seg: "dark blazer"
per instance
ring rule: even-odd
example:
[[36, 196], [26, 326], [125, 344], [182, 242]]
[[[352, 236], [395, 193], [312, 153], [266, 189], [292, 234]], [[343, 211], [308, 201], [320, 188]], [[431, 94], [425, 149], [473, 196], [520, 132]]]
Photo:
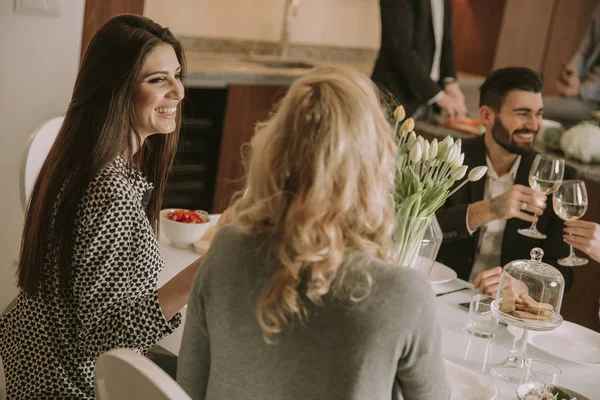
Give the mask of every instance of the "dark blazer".
[[[435, 50], [435, 41], [430, 0], [380, 0], [381, 24], [381, 44], [378, 57], [371, 77], [376, 83], [390, 91], [405, 108], [408, 115], [412, 115], [418, 106], [425, 104], [437, 94], [442, 88], [437, 82], [433, 82], [430, 77]], [[452, 13], [451, 0], [444, 0], [444, 27], [442, 49], [440, 65], [440, 81], [447, 77], [456, 78], [452, 40]]]
[[[471, 237], [466, 227], [466, 215], [468, 204], [483, 200], [486, 181], [485, 177], [477, 181], [468, 183], [449, 198], [436, 214], [444, 236], [437, 260], [455, 270], [461, 279], [468, 280], [473, 265], [481, 230], [477, 230]], [[518, 259], [530, 259], [530, 252], [532, 248], [539, 247], [543, 249], [544, 253], [543, 261], [555, 267], [563, 274], [565, 281], [565, 290], [571, 286], [574, 278], [573, 268], [558, 265], [557, 259], [568, 256], [569, 248], [562, 238], [564, 224], [562, 220], [557, 217], [553, 210], [551, 196], [548, 196], [547, 206], [537, 224], [538, 229], [548, 236], [543, 240], [529, 238], [518, 234], [517, 229], [530, 227], [530, 223], [514, 218], [507, 220], [504, 232], [501, 253], [501, 267], [509, 262]], [[471, 167], [486, 165], [485, 150], [483, 136], [475, 139], [464, 141], [462, 149], [465, 155], [464, 165]], [[528, 186], [528, 174], [536, 154], [536, 152], [522, 156], [514, 183]], [[575, 171], [568, 167], [565, 173], [565, 179], [572, 179], [576, 177]]]

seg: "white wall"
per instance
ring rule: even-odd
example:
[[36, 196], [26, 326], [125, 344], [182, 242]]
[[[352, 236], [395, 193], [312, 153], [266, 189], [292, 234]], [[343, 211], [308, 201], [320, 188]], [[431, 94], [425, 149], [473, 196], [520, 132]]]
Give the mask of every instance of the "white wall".
[[[169, 27], [176, 35], [211, 37], [263, 41], [278, 41], [281, 35], [281, 31], [285, 0], [179, 0], [175, 1], [153, 0], [145, 0], [144, 14], [159, 23]], [[380, 36], [379, 0], [301, 0], [297, 16], [292, 20], [290, 41], [295, 43], [378, 49]]]
[[19, 191], [19, 168], [28, 136], [43, 122], [53, 117], [64, 114], [71, 95], [79, 62], [84, 5], [84, 0], [64, 0], [62, 17], [25, 16], [13, 14], [13, 0], [0, 0], [0, 206], [0, 308], [1, 312], [16, 293], [13, 260], [18, 253], [23, 220]]

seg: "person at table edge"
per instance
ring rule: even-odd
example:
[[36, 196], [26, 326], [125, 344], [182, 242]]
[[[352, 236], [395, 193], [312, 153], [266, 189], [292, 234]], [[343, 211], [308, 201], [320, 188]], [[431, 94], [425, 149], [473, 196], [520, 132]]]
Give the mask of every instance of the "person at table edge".
[[[562, 236], [564, 224], [547, 205], [545, 196], [528, 185], [529, 171], [536, 155], [532, 147], [542, 122], [543, 104], [541, 92], [543, 82], [539, 74], [527, 68], [511, 67], [494, 71], [485, 81], [480, 89], [480, 119], [486, 130], [484, 136], [464, 141], [463, 148], [465, 158], [464, 163], [471, 168], [483, 165], [488, 165], [488, 171], [485, 179], [468, 183], [449, 198], [436, 214], [444, 235], [437, 260], [455, 270], [460, 278], [471, 282], [484, 293], [495, 296], [503, 265], [515, 259], [530, 259], [531, 248], [540, 247], [545, 253], [543, 261], [557, 268], [564, 275], [566, 291], [571, 285], [575, 275], [571, 268], [558, 265], [557, 259], [568, 255], [568, 248]], [[548, 236], [543, 240], [530, 238], [520, 235], [516, 230], [527, 227], [536, 220], [538, 229]], [[576, 171], [566, 168], [564, 179], [573, 179]]]

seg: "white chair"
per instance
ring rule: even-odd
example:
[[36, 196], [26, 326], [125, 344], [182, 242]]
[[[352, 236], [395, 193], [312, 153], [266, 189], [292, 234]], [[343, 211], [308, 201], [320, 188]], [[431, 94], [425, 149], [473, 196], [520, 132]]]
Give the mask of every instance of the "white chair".
[[95, 383], [96, 399], [101, 400], [192, 400], [177, 383], [168, 374], [146, 357], [127, 349], [115, 349], [102, 354], [98, 358], [95, 365]]
[[20, 192], [22, 207], [25, 212], [27, 204], [33, 188], [36, 178], [64, 120], [64, 116], [60, 116], [49, 120], [43, 123], [29, 138], [26, 144], [25, 153], [22, 161], [20, 175]]

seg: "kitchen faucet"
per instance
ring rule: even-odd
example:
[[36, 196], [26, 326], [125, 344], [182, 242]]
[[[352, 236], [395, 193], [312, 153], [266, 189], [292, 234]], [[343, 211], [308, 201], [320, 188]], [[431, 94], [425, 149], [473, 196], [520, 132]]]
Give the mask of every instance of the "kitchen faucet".
[[279, 55], [283, 58], [288, 56], [289, 50], [289, 45], [290, 27], [292, 18], [297, 15], [297, 10], [300, 4], [300, 0], [286, 0], [283, 18], [282, 26], [282, 30], [280, 43], [279, 50]]

